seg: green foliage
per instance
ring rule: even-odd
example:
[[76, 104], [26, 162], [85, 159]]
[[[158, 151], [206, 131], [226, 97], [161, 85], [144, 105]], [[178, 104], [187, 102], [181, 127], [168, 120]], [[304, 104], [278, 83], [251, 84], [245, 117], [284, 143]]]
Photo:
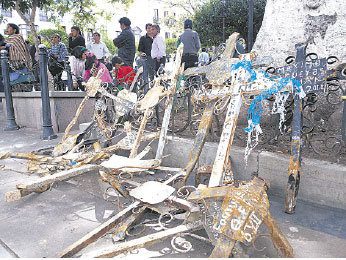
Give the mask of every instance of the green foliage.
[[33, 7], [34, 5], [40, 8], [42, 8], [49, 5], [54, 1], [52, 0], [0, 0], [1, 9], [2, 8], [6, 10], [14, 10], [15, 8], [16, 2], [20, 1], [19, 2], [19, 9], [24, 13], [25, 13]]
[[[73, 24], [78, 26], [81, 28], [94, 28], [96, 23], [97, 23], [98, 19], [104, 19], [109, 20], [111, 10], [97, 10], [97, 0], [51, 0], [52, 2], [46, 9], [52, 13], [50, 20], [56, 22], [67, 13], [72, 14], [73, 18], [72, 20]], [[107, 2], [112, 4], [119, 3], [123, 5], [127, 6], [133, 2], [133, 0], [108, 0]]]
[[[193, 19], [194, 25], [193, 29], [196, 30], [199, 34], [202, 45], [206, 46], [219, 45], [222, 41], [222, 17], [224, 11], [225, 17], [225, 33], [226, 39], [234, 32], [239, 32], [241, 38], [247, 39], [248, 29], [248, 6], [247, 1], [241, 0], [225, 0], [225, 8], [220, 0], [210, 0], [209, 2], [202, 6], [196, 11]], [[261, 26], [263, 18], [266, 0], [254, 0], [253, 20], [254, 22], [254, 40]]]
[[177, 47], [177, 38], [173, 38], [171, 39], [167, 39], [165, 40], [166, 46], [166, 54], [169, 55], [170, 55], [176, 51]]
[[38, 35], [41, 35], [41, 42], [47, 46], [49, 49], [51, 46], [51, 42], [52, 36], [56, 33], [57, 33], [61, 36], [61, 40], [68, 48], [68, 35], [64, 30], [60, 29], [46, 29], [39, 31]]
[[107, 35], [102, 35], [102, 40], [106, 45], [108, 49], [112, 56], [117, 55], [118, 49], [113, 43], [113, 41], [107, 37], [105, 36]]
[[[193, 16], [196, 10], [209, 1], [207, 0], [187, 0], [189, 1], [183, 0], [156, 0], [164, 4], [167, 9], [171, 10], [168, 15], [160, 19], [160, 25], [163, 25], [168, 28], [173, 34], [178, 35], [182, 33], [183, 29], [183, 24], [186, 19], [191, 19]], [[174, 11], [175, 9], [179, 9], [179, 12]]]

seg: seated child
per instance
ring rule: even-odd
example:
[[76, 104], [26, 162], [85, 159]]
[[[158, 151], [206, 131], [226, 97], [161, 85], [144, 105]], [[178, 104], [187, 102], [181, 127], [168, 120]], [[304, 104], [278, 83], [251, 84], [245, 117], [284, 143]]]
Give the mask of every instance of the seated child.
[[103, 83], [108, 82], [112, 82], [112, 79], [110, 75], [109, 71], [105, 65], [103, 63], [99, 62], [95, 55], [92, 53], [87, 53], [86, 56], [85, 68], [84, 77], [84, 81], [87, 82], [90, 77], [95, 76], [93, 77], [97, 76], [98, 71], [102, 69], [104, 70], [104, 72], [100, 79], [101, 79]]
[[117, 82], [118, 88], [121, 89], [124, 87], [124, 83], [128, 86], [130, 86], [132, 83], [136, 74], [131, 66], [124, 65], [124, 63], [122, 59], [120, 57], [116, 56], [112, 58], [112, 64], [115, 68], [113, 72], [114, 72], [115, 78]]

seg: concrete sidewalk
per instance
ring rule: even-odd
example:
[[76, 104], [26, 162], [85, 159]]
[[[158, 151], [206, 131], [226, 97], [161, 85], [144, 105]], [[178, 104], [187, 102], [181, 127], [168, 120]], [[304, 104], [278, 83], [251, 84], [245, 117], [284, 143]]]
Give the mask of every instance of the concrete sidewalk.
[[[37, 258], [50, 257], [56, 257], [68, 246], [104, 222], [118, 211], [117, 206], [103, 199], [103, 193], [106, 186], [100, 179], [98, 173], [90, 173], [65, 181], [54, 184], [50, 190], [40, 194], [36, 193], [26, 196], [22, 200], [10, 203], [5, 202], [5, 193], [15, 189], [16, 184], [25, 182], [39, 177], [12, 171], [0, 171], [0, 257], [33, 257]], [[270, 211], [291, 244], [296, 257], [346, 257], [346, 211], [342, 209], [299, 200], [295, 215], [288, 215], [283, 212], [284, 201], [283, 194], [269, 193], [270, 204]], [[7, 132], [2, 131], [5, 125], [4, 113], [0, 111], [0, 153], [8, 151], [28, 152], [43, 147], [55, 145], [61, 138], [61, 133], [57, 140], [47, 141], [40, 140], [41, 132], [33, 129], [23, 128], [17, 131]], [[130, 252], [126, 257], [164, 257], [175, 258], [208, 257], [213, 248], [211, 244], [192, 238], [188, 238], [193, 247], [191, 251], [185, 254], [175, 252], [170, 245], [170, 239], [165, 240], [160, 243]], [[275, 250], [268, 244], [268, 240], [263, 237], [256, 241], [256, 248], [268, 247], [262, 254], [250, 247], [246, 253], [251, 257], [275, 256]], [[111, 234], [105, 236], [79, 253], [78, 255], [83, 255], [91, 251], [112, 244]], [[5, 167], [25, 172], [25, 164], [23, 160], [9, 159], [0, 162]], [[147, 226], [146, 232], [157, 232], [157, 226], [155, 221]], [[186, 162], [187, 158], [173, 160], [171, 155], [172, 163]], [[148, 213], [148, 219], [155, 220], [159, 216]], [[205, 153], [208, 153], [213, 145], [207, 144]], [[167, 146], [165, 153], [171, 153], [172, 149]], [[208, 155], [203, 155], [201, 160], [207, 160]], [[199, 231], [200, 235], [206, 236], [205, 231]], [[125, 257], [124, 253], [117, 257]], [[266, 229], [260, 231], [266, 234]], [[130, 237], [126, 240], [134, 239]]]

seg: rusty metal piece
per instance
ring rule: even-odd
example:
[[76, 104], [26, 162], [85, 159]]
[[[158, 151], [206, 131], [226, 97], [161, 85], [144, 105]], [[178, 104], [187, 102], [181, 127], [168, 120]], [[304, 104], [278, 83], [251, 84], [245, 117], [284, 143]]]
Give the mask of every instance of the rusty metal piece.
[[[300, 180], [301, 168], [301, 139], [302, 117], [303, 119], [302, 110], [302, 100], [297, 96], [295, 96], [294, 101], [294, 106], [292, 128], [291, 154], [290, 159], [289, 171], [289, 175], [288, 182], [286, 190], [285, 207], [285, 212], [291, 214], [295, 213], [296, 199], [298, 193]], [[296, 44], [296, 62], [301, 62], [305, 61], [306, 51], [307, 44]], [[298, 72], [296, 79], [301, 81], [306, 79], [304, 79], [305, 74], [300, 75]], [[305, 69], [304, 66], [301, 70]]]
[[113, 232], [112, 239], [115, 242], [119, 241], [124, 240], [126, 236], [126, 232], [130, 226], [141, 218], [145, 212], [146, 206], [145, 206], [138, 208], [138, 214], [133, 214], [127, 218], [122, 221], [117, 227], [115, 231]]
[[138, 207], [140, 203], [138, 202], [134, 202], [129, 206], [107, 221], [86, 235], [76, 242], [71, 245], [62, 252], [59, 256], [59, 257], [64, 258], [71, 257], [87, 246], [91, 243], [95, 241], [102, 236], [118, 225], [124, 218], [128, 218], [132, 213], [132, 209]]
[[185, 184], [195, 166], [197, 162], [207, 137], [208, 131], [211, 125], [212, 121], [215, 104], [216, 100], [209, 102], [206, 107], [199, 125], [198, 131], [195, 137], [193, 146], [191, 151], [190, 154], [189, 160], [184, 170], [186, 173], [186, 175], [183, 180], [182, 185], [186, 185]]
[[221, 235], [221, 236], [214, 248], [210, 256], [208, 257], [213, 258], [229, 258], [230, 255], [234, 247], [236, 242], [235, 240], [231, 240], [225, 236], [223, 235]]
[[201, 185], [201, 181], [202, 177], [207, 177], [209, 178], [212, 172], [212, 166], [210, 165], [202, 164], [196, 169], [195, 180], [195, 185], [197, 188], [200, 183]]
[[236, 241], [251, 243], [255, 239], [258, 229], [263, 221], [271, 231], [273, 243], [279, 247], [286, 257], [293, 255], [290, 245], [284, 235], [282, 234], [275, 221], [270, 215], [268, 198], [266, 192], [266, 182], [258, 178], [254, 178], [253, 180], [239, 183], [239, 187], [229, 186], [207, 188], [202, 190], [198, 190], [194, 192], [189, 196], [188, 200], [199, 204], [201, 208], [202, 219], [204, 219], [203, 224], [212, 243], [215, 247], [212, 253], [211, 257], [227, 257], [229, 256]]
[[202, 222], [198, 221], [197, 222], [185, 224], [176, 227], [152, 234], [136, 239], [122, 243], [116, 246], [117, 247], [112, 246], [92, 252], [83, 256], [83, 257], [94, 258], [98, 258], [113, 257], [130, 250], [140, 248], [151, 245], [163, 241], [163, 240], [181, 233], [190, 232], [203, 228]]
[[50, 185], [56, 182], [64, 180], [86, 173], [98, 170], [100, 166], [94, 165], [87, 165], [81, 167], [60, 172], [53, 175], [46, 176], [36, 181], [25, 184], [17, 184], [17, 190], [8, 192], [6, 194], [6, 201], [9, 202], [18, 200], [25, 196], [30, 194], [34, 192], [42, 192], [42, 190], [46, 189], [47, 185]]
[[184, 73], [184, 76], [190, 76], [202, 74], [206, 74], [206, 78], [208, 79], [211, 84], [222, 84], [229, 79], [231, 75], [230, 72], [230, 66], [240, 60], [237, 58], [232, 58], [234, 53], [236, 44], [239, 34], [235, 32], [229, 38], [226, 42], [226, 48], [221, 59], [214, 62], [206, 66], [191, 68], [187, 69]]
[[263, 223], [267, 226], [270, 231], [271, 239], [275, 246], [283, 253], [284, 257], [288, 258], [289, 257], [294, 257], [293, 249], [292, 248], [289, 242], [285, 236], [281, 231], [278, 225], [275, 220], [271, 215], [269, 211], [267, 215], [263, 220]]
[[[73, 148], [76, 144], [77, 139], [79, 135], [80, 134], [76, 134], [68, 136], [64, 137], [60, 143], [54, 147], [52, 155], [55, 157], [57, 157], [64, 154], [73, 149]], [[72, 129], [72, 126], [71, 127]]]

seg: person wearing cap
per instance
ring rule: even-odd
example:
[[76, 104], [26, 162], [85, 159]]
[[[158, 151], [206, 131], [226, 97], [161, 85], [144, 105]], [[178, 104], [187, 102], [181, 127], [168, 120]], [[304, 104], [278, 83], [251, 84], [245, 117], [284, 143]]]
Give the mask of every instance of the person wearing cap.
[[190, 19], [186, 19], [184, 23], [184, 32], [179, 36], [178, 43], [182, 42], [184, 45], [182, 57], [182, 63], [186, 63], [185, 64], [184, 70], [185, 69], [198, 66], [198, 52], [200, 48], [200, 41], [199, 36], [197, 32], [192, 30], [192, 22]]
[[119, 36], [114, 39], [113, 42], [116, 47], [118, 47], [118, 56], [123, 60], [125, 64], [132, 67], [133, 65], [134, 60], [136, 51], [135, 42], [135, 37], [130, 27], [131, 23], [130, 19], [126, 17], [123, 17], [119, 19], [120, 27], [122, 31]]
[[77, 46], [79, 46], [86, 47], [85, 43], [85, 39], [84, 38], [81, 34], [80, 28], [77, 26], [72, 26], [71, 28], [71, 32], [69, 36], [69, 44], [68, 51], [71, 53], [73, 49]]
[[165, 65], [166, 59], [166, 46], [165, 41], [161, 35], [160, 34], [160, 29], [159, 25], [155, 25], [157, 24], [153, 25], [152, 26], [153, 43], [152, 46], [151, 54], [152, 60], [153, 58], [156, 64], [155, 69], [156, 73], [160, 67], [161, 64]]
[[93, 35], [93, 41], [87, 45], [87, 49], [96, 56], [99, 62], [105, 63], [105, 59], [110, 56], [109, 50], [108, 49], [106, 45], [99, 39], [101, 38], [100, 33], [96, 32], [94, 32]]

